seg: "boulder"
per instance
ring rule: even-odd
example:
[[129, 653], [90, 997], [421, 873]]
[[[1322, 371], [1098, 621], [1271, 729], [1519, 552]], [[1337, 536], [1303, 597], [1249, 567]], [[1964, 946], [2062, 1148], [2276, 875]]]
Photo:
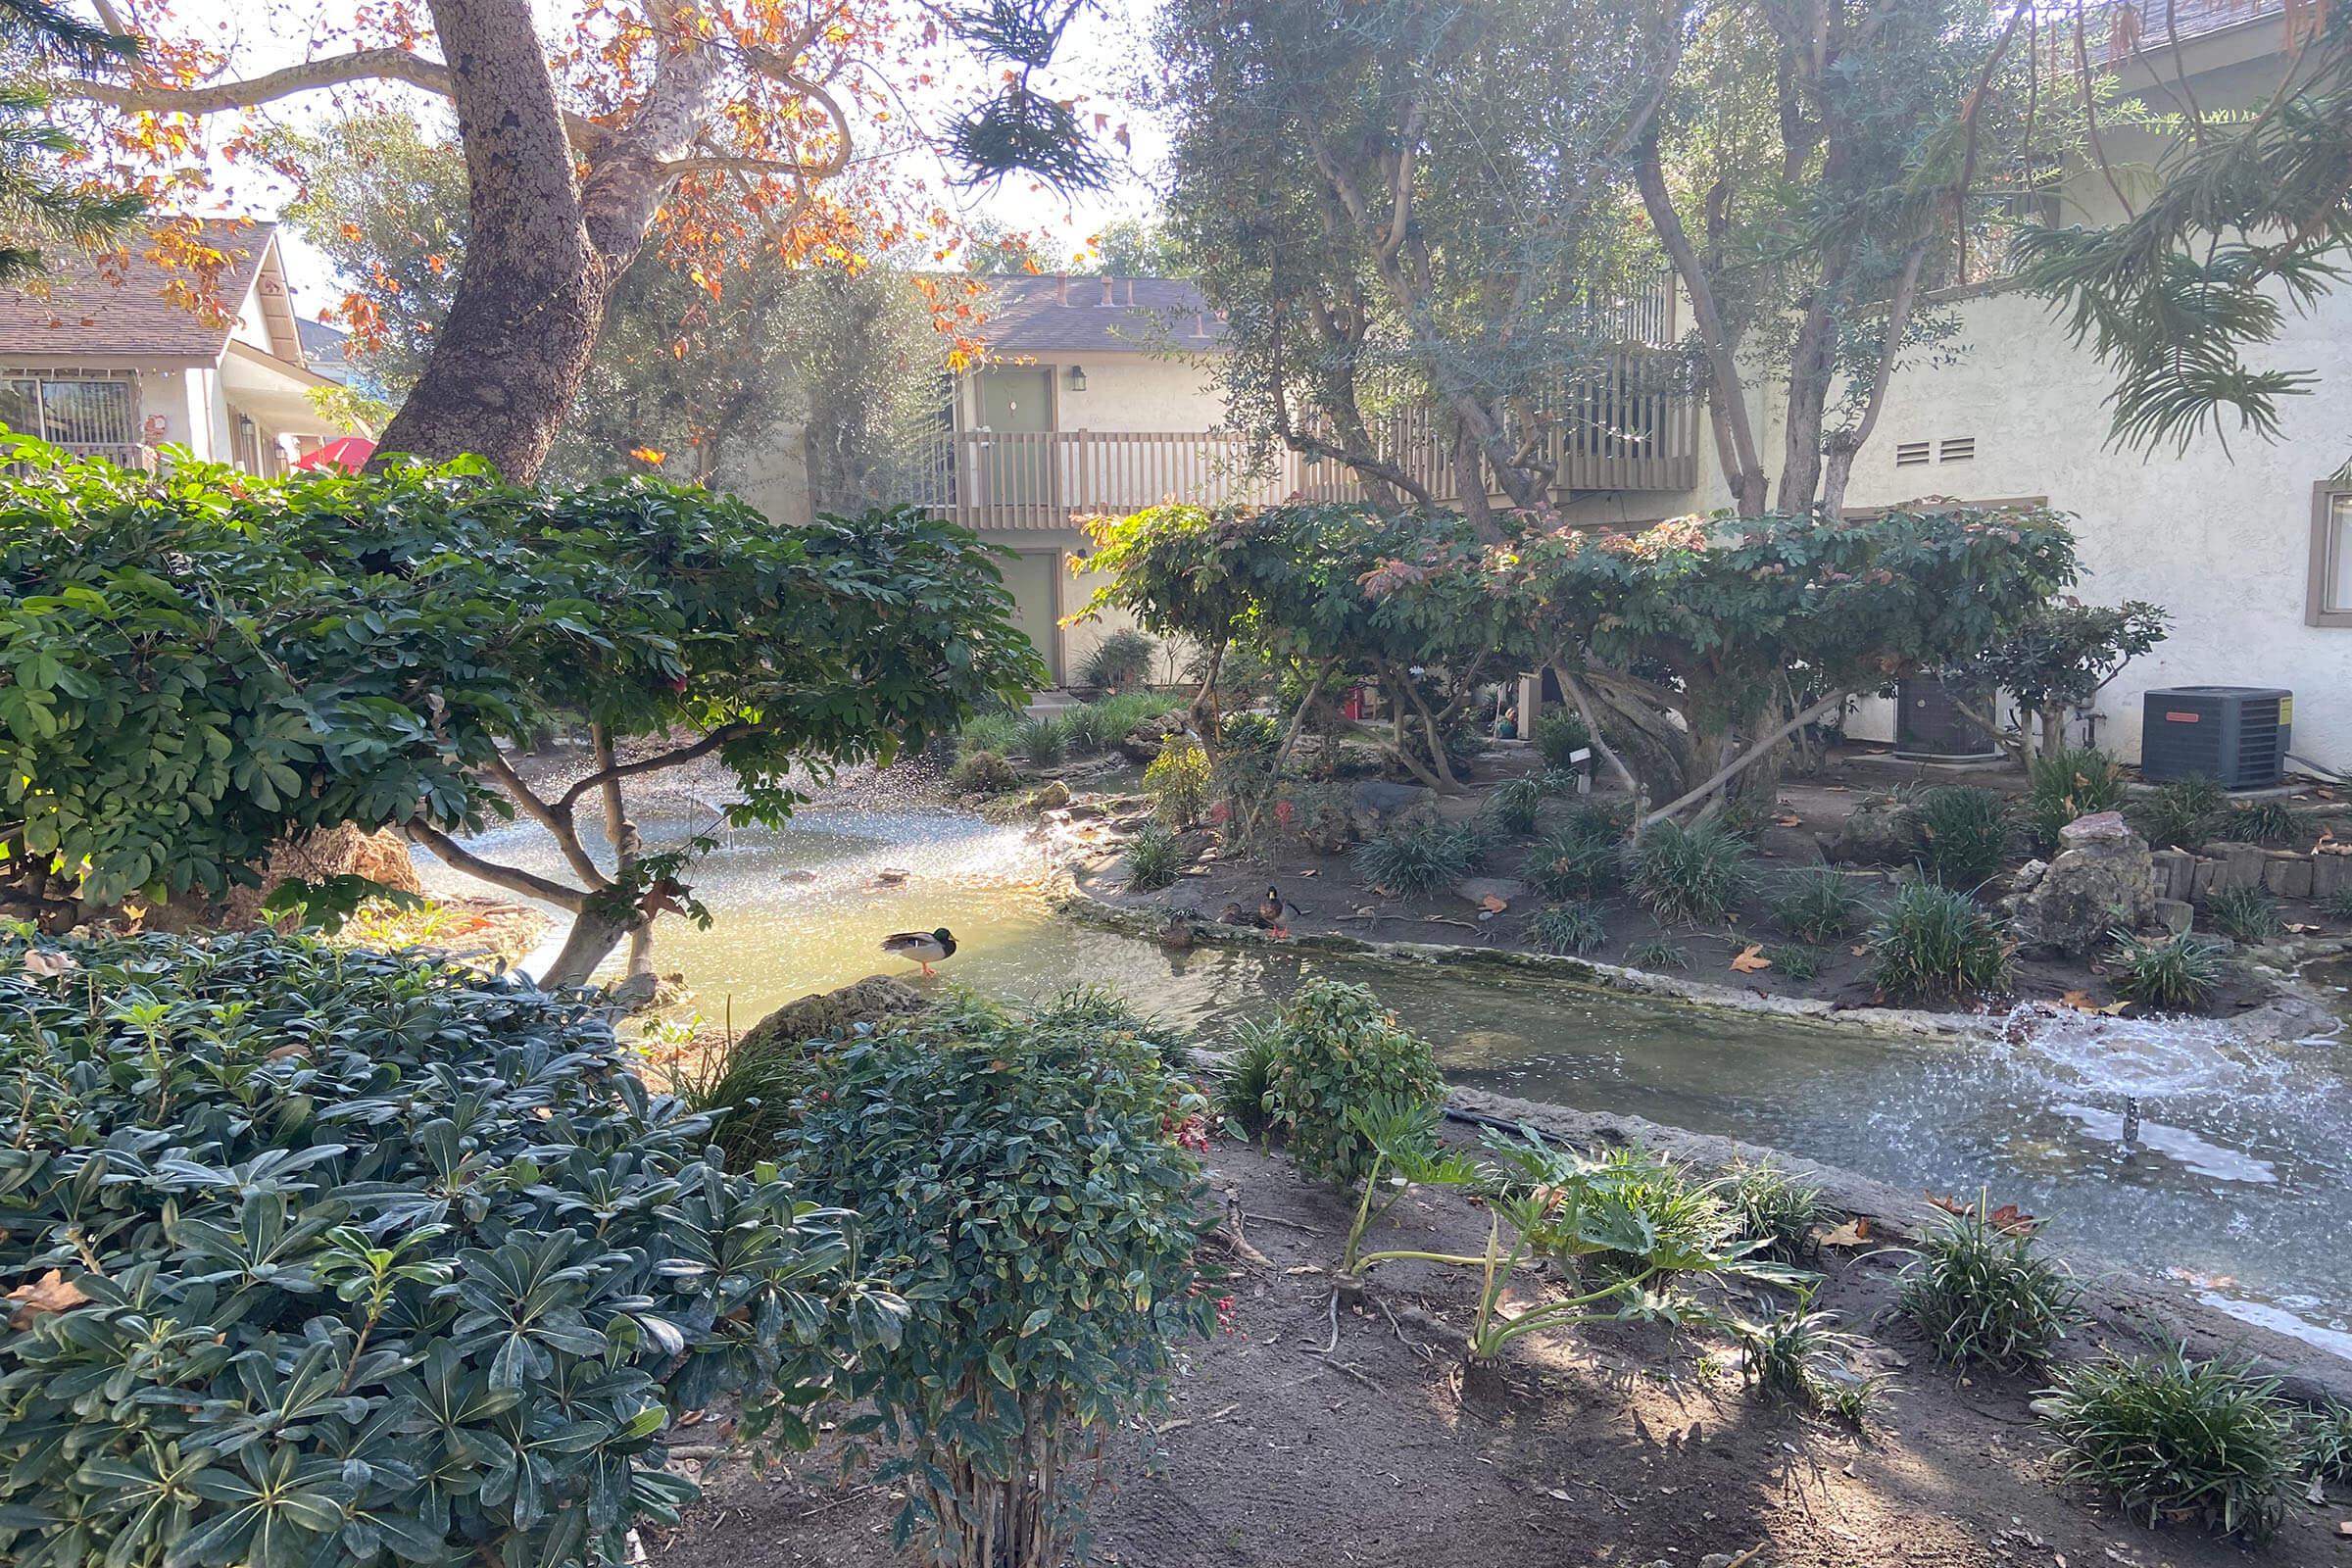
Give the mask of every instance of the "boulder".
[[2185, 935], [2193, 928], [2194, 906], [2184, 900], [2160, 897], [2155, 901], [2151, 917], [2152, 927], [2174, 937]]
[[2260, 887], [2270, 853], [2261, 845], [2239, 842], [2217, 842], [2206, 846], [2207, 852], [2216, 864], [2210, 889], [2213, 893]]
[[2316, 899], [2328, 899], [2346, 887], [2352, 887], [2352, 855], [2318, 853], [2313, 858], [2313, 877], [2312, 896]]
[[838, 1040], [853, 1033], [861, 1024], [879, 1027], [891, 1020], [920, 1012], [928, 1004], [922, 994], [901, 980], [876, 974], [828, 993], [812, 994], [788, 1004], [760, 1019], [741, 1038], [741, 1048], [818, 1040]]
[[1144, 719], [1131, 728], [1117, 743], [1117, 749], [1129, 762], [1147, 764], [1156, 759], [1169, 737], [1186, 732], [1188, 722], [1185, 713], [1179, 710]]
[[1028, 803], [1031, 808], [1042, 811], [1059, 809], [1070, 805], [1071, 793], [1066, 782], [1057, 779], [1049, 782], [1031, 795]]
[[1837, 834], [1821, 841], [1826, 858], [1840, 863], [1893, 865], [1911, 862], [1920, 844], [1920, 828], [1916, 814], [1909, 805], [1892, 798], [1867, 798], [1857, 804]]
[[2263, 884], [2271, 893], [2285, 899], [2309, 898], [2313, 890], [2313, 864], [2311, 857], [2293, 851], [2273, 851], [2266, 857]]
[[1452, 890], [1455, 896], [1474, 906], [1484, 906], [1490, 897], [1508, 905], [1513, 904], [1529, 895], [1529, 885], [1517, 879], [1504, 877], [1471, 877], [1456, 883]]
[[2157, 892], [2160, 898], [2180, 901], [2188, 900], [2192, 897], [2197, 858], [2188, 852], [2177, 849], [2165, 849], [2153, 852], [2151, 857], [2157, 881]]
[[1357, 834], [1367, 837], [1375, 835], [1387, 824], [1412, 808], [1436, 800], [1436, 792], [1425, 786], [1401, 784], [1376, 779], [1364, 779], [1355, 782], [1351, 790], [1349, 815]]
[[2078, 818], [2060, 831], [2058, 853], [2038, 874], [2029, 877], [2021, 870], [2002, 906], [2022, 951], [2083, 957], [2105, 947], [2113, 930], [2137, 931], [2157, 915], [2153, 864], [2146, 841], [2130, 827], [2119, 812], [2108, 811]]

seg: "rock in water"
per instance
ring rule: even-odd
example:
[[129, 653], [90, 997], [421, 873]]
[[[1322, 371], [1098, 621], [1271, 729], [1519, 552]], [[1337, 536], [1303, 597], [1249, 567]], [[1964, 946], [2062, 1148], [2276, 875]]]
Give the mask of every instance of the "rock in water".
[[818, 1040], [841, 1040], [861, 1024], [877, 1024], [922, 1011], [928, 1004], [922, 994], [899, 979], [875, 974], [828, 993], [811, 994], [782, 1006], [760, 1020], [742, 1037], [741, 1047]]
[[1187, 722], [1185, 713], [1181, 710], [1142, 720], [1131, 728], [1117, 743], [1117, 749], [1128, 761], [1144, 765], [1156, 759], [1168, 738], [1185, 732]]
[[1033, 794], [1029, 802], [1030, 808], [1040, 810], [1053, 810], [1070, 806], [1071, 793], [1066, 782], [1057, 779], [1049, 782]]
[[2105, 811], [2079, 818], [2061, 830], [2059, 852], [2036, 876], [2020, 875], [2002, 905], [2022, 952], [2083, 957], [2108, 946], [2113, 931], [2134, 932], [2151, 923], [2158, 913], [2153, 861], [2147, 844], [2117, 812]]

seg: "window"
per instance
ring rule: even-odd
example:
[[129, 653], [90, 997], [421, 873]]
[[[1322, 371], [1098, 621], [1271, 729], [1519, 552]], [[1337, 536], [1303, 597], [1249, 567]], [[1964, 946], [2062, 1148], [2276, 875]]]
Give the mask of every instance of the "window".
[[2325, 481], [2315, 487], [2315, 495], [2307, 620], [2313, 626], [2352, 628], [2352, 488], [2341, 483]]
[[133, 381], [128, 376], [97, 372], [12, 370], [0, 376], [0, 420], [16, 431], [66, 444], [129, 446], [139, 442]]

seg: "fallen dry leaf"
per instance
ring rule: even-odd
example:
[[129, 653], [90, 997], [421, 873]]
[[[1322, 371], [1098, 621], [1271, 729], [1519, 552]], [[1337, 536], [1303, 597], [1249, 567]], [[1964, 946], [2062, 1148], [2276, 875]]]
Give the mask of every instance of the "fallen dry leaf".
[[1817, 1233], [1816, 1239], [1821, 1246], [1829, 1247], [1851, 1248], [1867, 1245], [1871, 1241], [1869, 1221], [1865, 1218], [1857, 1218], [1839, 1226]]
[[1854, 945], [1849, 947], [1849, 955], [1856, 957], [1863, 957], [1868, 956], [1868, 948], [1863, 945]]
[[1309, 878], [1319, 876], [1319, 868], [1304, 868], [1296, 873], [1298, 877]]
[[1802, 818], [1794, 812], [1779, 814], [1774, 820], [1777, 824], [1786, 827], [1796, 827], [1801, 825]]
[[1509, 906], [1507, 901], [1491, 893], [1480, 901], [1481, 906], [1490, 912], [1498, 914], [1508, 909]]
[[1763, 956], [1761, 945], [1751, 944], [1730, 960], [1730, 966], [1733, 970], [1743, 973], [1752, 973], [1771, 968], [1771, 960]]
[[17, 1304], [9, 1320], [11, 1329], [22, 1330], [29, 1326], [36, 1315], [64, 1310], [83, 1303], [89, 1298], [78, 1287], [66, 1280], [60, 1270], [51, 1269], [33, 1283], [22, 1286], [8, 1293], [6, 1299]]

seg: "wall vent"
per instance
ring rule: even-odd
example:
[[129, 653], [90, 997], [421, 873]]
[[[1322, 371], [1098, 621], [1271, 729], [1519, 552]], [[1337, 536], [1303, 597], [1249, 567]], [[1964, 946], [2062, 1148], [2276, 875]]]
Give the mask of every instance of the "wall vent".
[[1940, 461], [1945, 463], [1971, 461], [1976, 456], [1975, 441], [1972, 437], [1945, 438], [1940, 444]]
[[1931, 461], [1931, 443], [1924, 440], [1898, 443], [1895, 449], [1895, 463], [1897, 466], [1905, 466], [1925, 465]]

